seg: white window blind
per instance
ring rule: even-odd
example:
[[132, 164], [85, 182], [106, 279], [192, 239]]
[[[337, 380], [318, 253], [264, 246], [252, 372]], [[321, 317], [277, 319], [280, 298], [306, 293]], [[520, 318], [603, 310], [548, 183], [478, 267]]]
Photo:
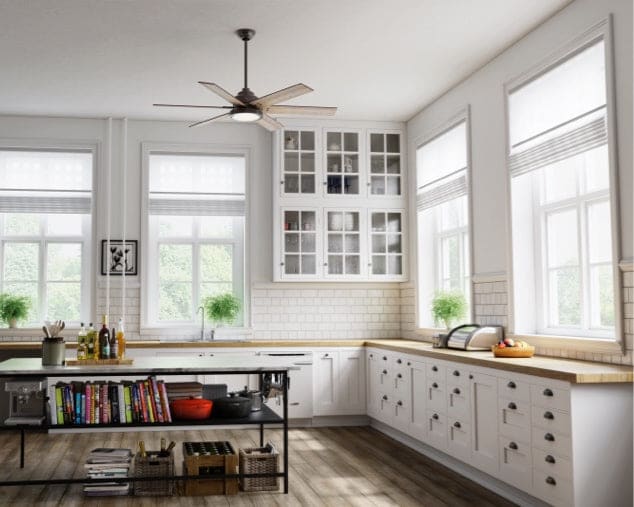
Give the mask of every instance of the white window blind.
[[0, 153], [0, 213], [43, 213], [66, 214], [91, 214], [92, 174], [93, 157], [91, 152], [83, 151], [65, 151], [25, 150], [3, 149]]

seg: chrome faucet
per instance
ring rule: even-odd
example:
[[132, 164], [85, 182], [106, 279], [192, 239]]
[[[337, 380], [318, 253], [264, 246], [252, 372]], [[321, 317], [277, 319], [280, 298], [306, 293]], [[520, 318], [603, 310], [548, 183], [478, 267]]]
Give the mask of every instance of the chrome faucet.
[[197, 313], [202, 312], [201, 326], [200, 339], [202, 341], [204, 341], [205, 337], [204, 331], [205, 315], [205, 309], [203, 305], [202, 305], [197, 309]]

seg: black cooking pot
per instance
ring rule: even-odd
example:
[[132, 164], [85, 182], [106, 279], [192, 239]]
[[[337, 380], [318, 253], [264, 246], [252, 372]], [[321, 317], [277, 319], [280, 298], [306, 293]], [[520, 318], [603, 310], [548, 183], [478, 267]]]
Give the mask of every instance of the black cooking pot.
[[239, 396], [235, 393], [231, 393], [228, 397], [217, 398], [213, 400], [213, 416], [223, 418], [241, 418], [246, 417], [250, 414], [252, 402], [250, 398]]

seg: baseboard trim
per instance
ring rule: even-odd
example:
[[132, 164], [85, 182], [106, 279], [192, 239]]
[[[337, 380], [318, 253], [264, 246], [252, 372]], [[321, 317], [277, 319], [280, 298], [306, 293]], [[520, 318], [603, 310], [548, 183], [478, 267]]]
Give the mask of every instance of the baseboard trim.
[[455, 472], [477, 483], [510, 501], [523, 507], [548, 507], [548, 504], [516, 488], [472, 467], [467, 464], [429, 446], [375, 419], [370, 419], [370, 426], [416, 451], [434, 460]]

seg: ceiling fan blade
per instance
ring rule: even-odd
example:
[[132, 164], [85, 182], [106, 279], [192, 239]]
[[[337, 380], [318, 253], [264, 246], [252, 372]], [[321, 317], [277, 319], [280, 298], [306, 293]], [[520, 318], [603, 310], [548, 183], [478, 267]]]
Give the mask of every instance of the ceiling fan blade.
[[262, 118], [256, 122], [256, 123], [270, 131], [273, 131], [284, 128], [282, 124], [270, 116], [263, 113]]
[[233, 107], [231, 106], [223, 106], [201, 105], [179, 104], [170, 104], [158, 103], [154, 103], [153, 106], [162, 107], [177, 107], [200, 108], [207, 108], [226, 109], [230, 109]]
[[218, 115], [198, 122], [188, 125], [188, 127], [194, 127], [202, 125], [216, 120], [226, 116], [229, 116], [230, 113], [223, 113], [225, 114]]
[[330, 116], [335, 115], [337, 107], [306, 106], [280, 105], [273, 105], [265, 109], [268, 113], [273, 114], [304, 115], [303, 114], [309, 115]]
[[241, 101], [233, 96], [227, 91], [218, 85], [214, 83], [199, 81], [198, 83], [204, 86], [211, 91], [227, 101], [228, 102], [235, 105], [246, 105]]
[[250, 104], [265, 108], [272, 105], [313, 91], [313, 89], [302, 83], [299, 83], [277, 91], [252, 101]]

